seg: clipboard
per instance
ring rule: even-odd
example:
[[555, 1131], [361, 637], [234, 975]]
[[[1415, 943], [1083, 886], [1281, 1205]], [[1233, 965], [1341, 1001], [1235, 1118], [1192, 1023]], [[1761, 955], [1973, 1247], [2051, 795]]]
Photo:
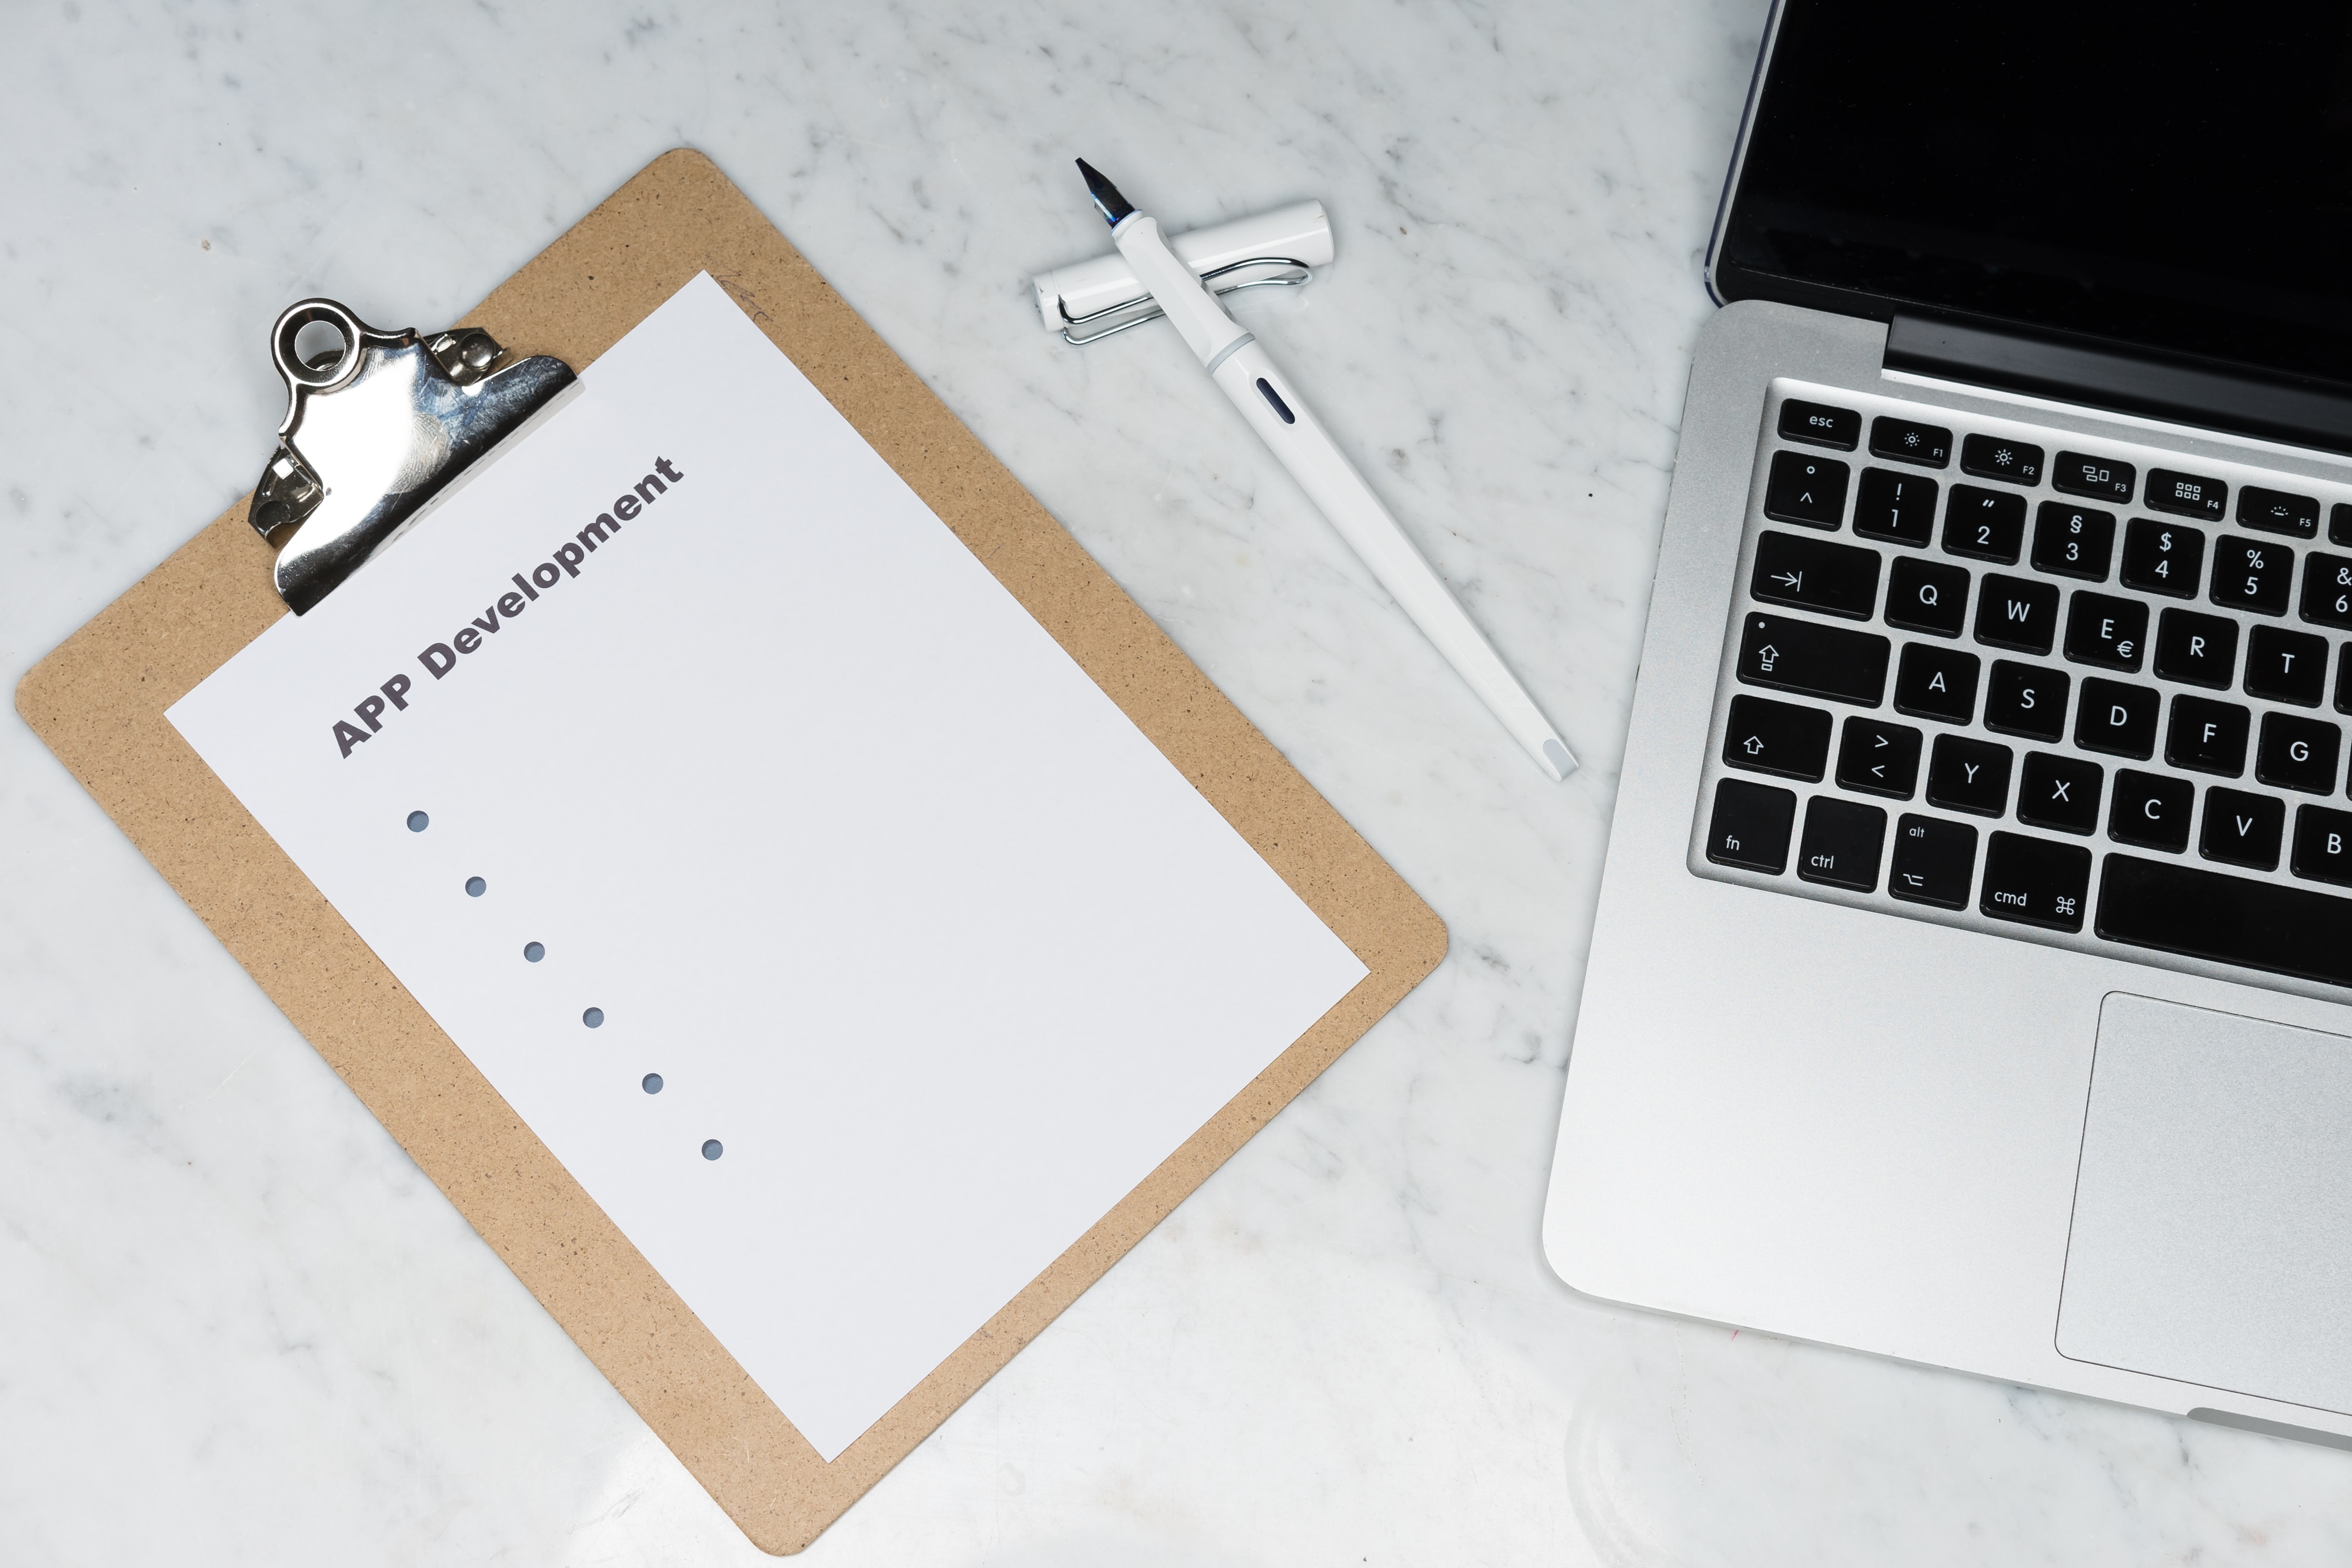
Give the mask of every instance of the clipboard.
[[288, 611], [271, 585], [272, 554], [237, 502], [29, 671], [16, 692], [18, 711], [749, 1538], [772, 1554], [803, 1550], [1437, 965], [1448, 943], [1442, 922], [703, 155], [682, 149], [657, 158], [465, 318], [516, 350], [584, 367], [698, 271], [708, 271], [924, 501], [1370, 972], [1336, 1006], [834, 1461], [826, 1464], [164, 719], [164, 710]]

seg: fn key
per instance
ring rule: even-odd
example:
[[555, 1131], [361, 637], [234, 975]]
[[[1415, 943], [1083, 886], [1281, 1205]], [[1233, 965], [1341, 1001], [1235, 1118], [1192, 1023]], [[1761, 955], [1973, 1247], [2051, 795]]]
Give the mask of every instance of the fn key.
[[1785, 870], [1797, 797], [1791, 791], [1735, 779], [1719, 780], [1706, 838], [1706, 857], [1712, 862], [1777, 875]]

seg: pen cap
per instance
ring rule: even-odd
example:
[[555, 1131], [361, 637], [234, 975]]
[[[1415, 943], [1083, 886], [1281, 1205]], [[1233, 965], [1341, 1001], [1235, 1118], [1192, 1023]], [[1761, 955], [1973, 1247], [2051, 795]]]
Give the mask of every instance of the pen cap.
[[[1176, 255], [1198, 275], [1255, 258], [1281, 258], [1311, 268], [1328, 264], [1335, 253], [1328, 218], [1320, 201], [1308, 200], [1172, 237], [1168, 243]], [[1039, 274], [1033, 281], [1042, 322], [1048, 331], [1061, 331], [1070, 321], [1135, 300], [1149, 293], [1124, 258], [1115, 253]]]

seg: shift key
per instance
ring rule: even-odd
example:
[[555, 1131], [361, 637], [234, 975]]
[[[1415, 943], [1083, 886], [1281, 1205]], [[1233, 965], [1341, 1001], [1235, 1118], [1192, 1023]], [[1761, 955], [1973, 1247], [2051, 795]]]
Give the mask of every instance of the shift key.
[[1740, 682], [1870, 708], [1879, 707], [1884, 698], [1891, 643], [1885, 637], [1782, 616], [1750, 613], [1745, 616], [1737, 672]]

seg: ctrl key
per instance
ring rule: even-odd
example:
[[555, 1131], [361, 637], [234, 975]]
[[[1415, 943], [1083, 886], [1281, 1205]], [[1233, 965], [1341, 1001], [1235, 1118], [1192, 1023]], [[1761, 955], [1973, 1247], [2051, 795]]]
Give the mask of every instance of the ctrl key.
[[1954, 910], [1966, 909], [1973, 878], [1978, 832], [1973, 826], [1906, 813], [1898, 820], [1887, 891], [1897, 900]]
[[2094, 855], [2087, 847], [2053, 842], [2005, 832], [1990, 833], [1979, 908], [1989, 918], [2072, 932], [2081, 929]]
[[1792, 791], [1732, 779], [1718, 782], [1706, 842], [1706, 857], [1714, 863], [1776, 875], [1785, 871], [1797, 798]]

